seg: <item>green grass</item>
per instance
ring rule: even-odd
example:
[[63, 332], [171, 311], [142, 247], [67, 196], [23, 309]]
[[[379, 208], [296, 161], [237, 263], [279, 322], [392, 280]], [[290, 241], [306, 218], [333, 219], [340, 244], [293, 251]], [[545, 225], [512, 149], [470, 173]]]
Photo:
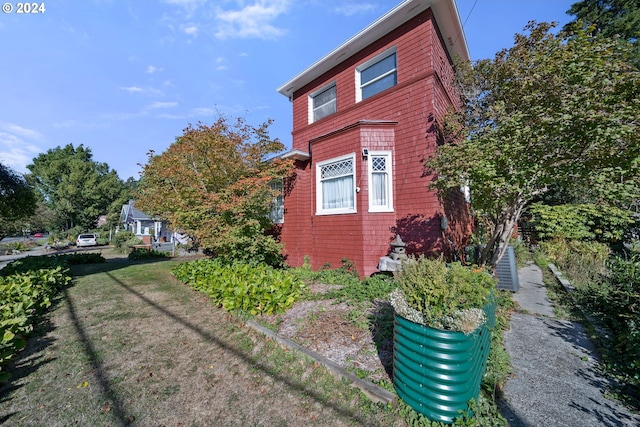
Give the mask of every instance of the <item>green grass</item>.
[[0, 391], [0, 418], [6, 426], [121, 425], [237, 425], [243, 419], [246, 425], [398, 425], [402, 422], [398, 413], [383, 405], [373, 404], [355, 388], [331, 375], [324, 367], [296, 352], [287, 349], [244, 326], [242, 320], [215, 307], [202, 295], [177, 282], [169, 272], [176, 261], [146, 262], [111, 261], [105, 264], [73, 267], [75, 282], [30, 342], [28, 351], [13, 368], [15, 381]]

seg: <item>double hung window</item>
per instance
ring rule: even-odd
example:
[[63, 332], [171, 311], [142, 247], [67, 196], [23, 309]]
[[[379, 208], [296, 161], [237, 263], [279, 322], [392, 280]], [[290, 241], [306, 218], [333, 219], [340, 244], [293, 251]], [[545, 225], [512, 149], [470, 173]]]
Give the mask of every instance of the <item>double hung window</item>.
[[336, 112], [336, 86], [335, 83], [329, 85], [310, 95], [309, 100], [309, 123], [312, 123]]
[[391, 152], [370, 152], [368, 159], [369, 195], [369, 212], [389, 212], [393, 210], [392, 198], [392, 173]]
[[352, 213], [356, 212], [355, 193], [355, 154], [345, 156], [318, 163], [316, 167], [316, 208], [317, 214], [335, 214]]
[[356, 101], [360, 101], [365, 99], [394, 86], [397, 84], [397, 69], [396, 52], [394, 48], [379, 55], [356, 68], [356, 89], [357, 87]]

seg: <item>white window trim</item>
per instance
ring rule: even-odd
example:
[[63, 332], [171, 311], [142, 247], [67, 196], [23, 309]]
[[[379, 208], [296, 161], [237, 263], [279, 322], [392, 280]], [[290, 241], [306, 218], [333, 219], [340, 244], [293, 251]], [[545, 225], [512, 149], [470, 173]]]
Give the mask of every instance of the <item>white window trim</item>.
[[[397, 50], [395, 46], [379, 54], [362, 64], [355, 68], [355, 74], [356, 100], [356, 103], [362, 101], [361, 71], [376, 63], [381, 61], [394, 54], [396, 54], [396, 68], [393, 69], [375, 79], [374, 81], [378, 80], [393, 73], [397, 73]], [[369, 84], [374, 82], [372, 80]]]
[[[369, 151], [367, 160], [368, 178], [367, 176], [369, 188], [368, 192], [369, 206], [369, 212], [393, 212], [393, 172], [392, 151]], [[373, 167], [372, 163], [374, 157], [382, 157], [386, 157], [385, 167], [388, 178], [387, 185], [387, 204], [383, 206], [373, 205], [373, 200], [371, 188], [373, 180], [372, 176], [373, 174]]]
[[[351, 153], [346, 155], [326, 160], [316, 164], [316, 215], [323, 215], [350, 214], [357, 213], [356, 169], [355, 153]], [[349, 159], [352, 161], [353, 169], [353, 188], [354, 204], [353, 208], [323, 209], [321, 170], [321, 167], [328, 164], [342, 161]]]
[[[281, 192], [277, 195], [272, 199], [272, 206], [268, 216], [274, 224], [284, 224], [284, 182], [282, 179], [278, 179], [277, 182], [273, 181], [269, 184], [271, 189]], [[274, 214], [274, 209], [278, 209], [278, 213], [277, 218]], [[277, 202], [279, 197], [282, 202], [282, 205]]]
[[[328, 84], [313, 92], [308, 96], [308, 124], [314, 123], [314, 111], [313, 102], [315, 97], [319, 94], [331, 88], [332, 87], [336, 87], [336, 96], [335, 100], [336, 104], [336, 111], [337, 113], [337, 90], [336, 83], [337, 82], [333, 81]], [[329, 116], [324, 116], [327, 117]]]

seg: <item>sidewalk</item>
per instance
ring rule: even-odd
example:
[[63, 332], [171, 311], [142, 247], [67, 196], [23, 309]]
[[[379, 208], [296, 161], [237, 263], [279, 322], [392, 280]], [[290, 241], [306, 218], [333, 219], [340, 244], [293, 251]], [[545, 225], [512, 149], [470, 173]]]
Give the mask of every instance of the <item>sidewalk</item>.
[[514, 313], [511, 318], [510, 330], [505, 333], [505, 347], [510, 355], [513, 369], [512, 376], [507, 382], [501, 404], [501, 411], [512, 427], [555, 426], [579, 427], [622, 426], [640, 426], [640, 416], [634, 414], [616, 402], [604, 397], [609, 381], [600, 375], [598, 356], [593, 345], [580, 324], [555, 318], [552, 305], [546, 294], [541, 271], [535, 264], [529, 264], [519, 271], [520, 290], [513, 294], [513, 298], [520, 306], [524, 313]]

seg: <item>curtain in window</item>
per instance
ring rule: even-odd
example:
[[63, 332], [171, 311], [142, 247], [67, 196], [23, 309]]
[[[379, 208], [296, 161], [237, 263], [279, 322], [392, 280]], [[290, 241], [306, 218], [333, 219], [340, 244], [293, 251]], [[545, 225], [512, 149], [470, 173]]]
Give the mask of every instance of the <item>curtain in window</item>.
[[354, 202], [354, 198], [353, 175], [346, 176], [322, 181], [322, 193], [323, 209], [329, 209], [352, 208], [355, 206]]
[[388, 188], [387, 179], [387, 173], [373, 173], [370, 191], [370, 197], [372, 197], [372, 204], [375, 206], [387, 206], [387, 186]]

